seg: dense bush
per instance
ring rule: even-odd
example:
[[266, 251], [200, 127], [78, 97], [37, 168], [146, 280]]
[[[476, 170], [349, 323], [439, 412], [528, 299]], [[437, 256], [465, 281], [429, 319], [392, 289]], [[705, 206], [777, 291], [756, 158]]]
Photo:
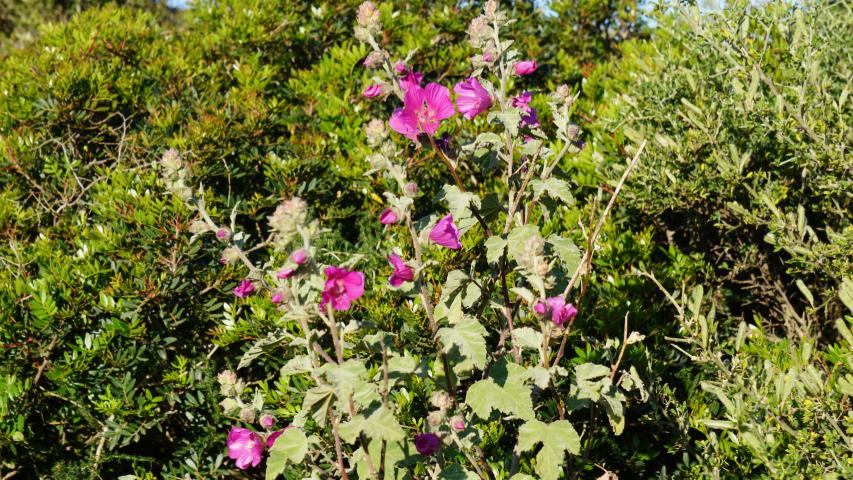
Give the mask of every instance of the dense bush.
[[[276, 344], [253, 350], [251, 366], [238, 369], [241, 357], [270, 332], [298, 333], [265, 294], [236, 300], [231, 290], [251, 272], [241, 263], [220, 265], [224, 242], [200, 231], [197, 206], [170, 192], [157, 166], [167, 148], [179, 150], [185, 185], [201, 196], [211, 220], [229, 227], [229, 240], [247, 249], [248, 260], [275, 268], [287, 262], [287, 252], [264, 248], [269, 217], [283, 200], [299, 195], [325, 230], [310, 243], [318, 260], [331, 264], [358, 258], [358, 270], [373, 272], [351, 318], [365, 322], [367, 331], [347, 337], [354, 359], [371, 359], [371, 375], [383, 356], [361, 337], [380, 328], [392, 336], [391, 352], [427, 361], [435, 350], [419, 301], [384, 288], [388, 247], [406, 248], [404, 235], [389, 236], [377, 220], [393, 182], [365, 175], [373, 152], [364, 131], [371, 118], [388, 118], [398, 101], [364, 101], [360, 92], [376, 79], [362, 64], [370, 49], [351, 36], [359, 2], [208, 1], [177, 15], [142, 1], [127, 7], [93, 7], [62, 23], [71, 12], [102, 2], [42, 2], [35, 8], [0, 7], [4, 54], [0, 76], [0, 227], [0, 353], [0, 478], [234, 477], [239, 471], [227, 456], [228, 429], [241, 421], [219, 404], [236, 396], [258, 414], [274, 414], [280, 427], [296, 419], [313, 375], [280, 373], [305, 347]], [[575, 203], [561, 207], [544, 196], [550, 215], [539, 222], [543, 235], [566, 236], [587, 252], [590, 221], [600, 217], [627, 160], [644, 138], [647, 147], [600, 232], [591, 268], [576, 289], [577, 316], [562, 363], [572, 383], [577, 365], [615, 363], [625, 319], [647, 338], [628, 347], [621, 362], [646, 384], [625, 406], [623, 432], [615, 436], [606, 403], [566, 416], [580, 436], [580, 453], [565, 457], [569, 478], [594, 478], [609, 470], [625, 478], [850, 477], [852, 424], [849, 396], [853, 387], [850, 181], [849, 6], [841, 2], [816, 5], [773, 3], [759, 7], [737, 4], [719, 15], [678, 7], [660, 10], [647, 29], [635, 2], [553, 2], [545, 13], [530, 2], [513, 2], [506, 33], [522, 56], [540, 61], [536, 73], [511, 83], [531, 89], [547, 136], [554, 136], [547, 95], [563, 82], [580, 95], [570, 108], [580, 127], [577, 155], [566, 156], [555, 171]], [[380, 46], [425, 74], [425, 82], [456, 84], [470, 73], [469, 21], [482, 11], [482, 2], [384, 2]], [[498, 479], [511, 471], [519, 420], [481, 419], [464, 410], [477, 427], [480, 447]], [[434, 381], [414, 375], [399, 385], [394, 401], [401, 424], [424, 432]], [[438, 195], [452, 178], [440, 161], [429, 159], [418, 167], [413, 219], [449, 207]], [[475, 226], [465, 235], [463, 256], [437, 254], [429, 278], [437, 300], [450, 271], [476, 259], [481, 270], [487, 265], [482, 232]], [[506, 196], [507, 185], [487, 162], [472, 161], [462, 150], [459, 172], [476, 194]], [[486, 131], [486, 122], [457, 117], [444, 123], [455, 151]], [[535, 392], [540, 420], [560, 420], [560, 385]], [[216, 377], [224, 368], [239, 372], [245, 391], [223, 390]], [[519, 468], [536, 476], [540, 446], [519, 455]], [[491, 346], [499, 335], [499, 311], [480, 318]], [[333, 446], [316, 466], [335, 473]], [[304, 431], [319, 438], [331, 433], [310, 422]], [[441, 460], [475, 469], [462, 454]], [[410, 144], [397, 137], [396, 147], [412, 153]], [[262, 477], [258, 468], [240, 475]]]

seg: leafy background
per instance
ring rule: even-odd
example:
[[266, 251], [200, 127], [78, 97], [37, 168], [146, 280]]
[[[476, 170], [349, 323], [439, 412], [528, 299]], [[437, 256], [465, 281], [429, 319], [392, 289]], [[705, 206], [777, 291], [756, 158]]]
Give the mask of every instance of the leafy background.
[[[331, 232], [326, 249], [366, 254], [368, 272], [387, 268], [375, 254], [382, 186], [368, 179], [363, 124], [391, 112], [359, 99], [370, 74], [359, 65], [367, 52], [351, 35], [357, 3], [244, 0], [201, 1], [184, 12], [146, 1], [111, 2], [6, 0], [0, 4], [0, 229], [0, 475], [4, 478], [220, 478], [241, 475], [224, 456], [228, 420], [221, 417], [215, 374], [233, 363], [258, 335], [269, 306], [252, 306], [251, 320], [226, 333], [216, 329], [242, 272], [218, 263], [219, 247], [211, 241], [189, 243], [192, 212], [166, 193], [153, 165], [168, 147], [187, 153], [194, 180], [204, 185], [211, 213], [223, 217], [240, 201], [242, 229], [251, 234], [282, 199], [299, 194]], [[600, 360], [604, 352], [584, 348], [584, 338], [619, 338], [625, 312], [648, 340], [627, 350], [647, 385], [650, 401], [628, 407], [623, 435], [592, 435], [574, 464], [577, 478], [597, 478], [600, 464], [624, 478], [849, 478], [853, 469], [853, 421], [849, 398], [853, 390], [853, 261], [850, 60], [851, 11], [846, 2], [731, 4], [722, 12], [704, 12], [688, 6], [642, 7], [634, 1], [552, 1], [547, 11], [523, 0], [512, 4], [518, 48], [544, 66], [535, 74], [550, 88], [564, 82], [581, 91], [577, 104], [586, 148], [560, 166], [585, 206], [611, 187], [626, 159], [625, 145], [647, 138], [648, 148], [605, 230], [581, 310], [570, 363]], [[384, 21], [390, 38], [431, 81], [454, 82], [467, 72], [466, 29], [480, 2], [412, 1], [382, 3], [399, 14]], [[294, 385], [262, 384], [268, 401], [286, 418]], [[380, 319], [397, 310], [391, 298], [376, 295], [363, 302], [364, 316]], [[593, 211], [581, 206], [547, 225], [556, 231], [570, 231]], [[498, 423], [483, 435], [490, 455], [512, 454]], [[270, 354], [244, 374], [254, 378], [274, 377], [282, 361]], [[397, 318], [394, 328], [415, 345], [419, 331], [413, 319]], [[441, 171], [424, 169], [423, 185], [446, 182]]]

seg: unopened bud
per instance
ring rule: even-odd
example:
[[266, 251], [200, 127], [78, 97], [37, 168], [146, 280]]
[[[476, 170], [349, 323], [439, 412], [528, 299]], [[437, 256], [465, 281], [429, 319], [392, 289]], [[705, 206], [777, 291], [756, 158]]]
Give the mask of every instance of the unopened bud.
[[381, 144], [388, 136], [389, 132], [385, 125], [385, 122], [379, 119], [373, 119], [365, 125], [365, 132], [368, 145], [375, 147]]
[[255, 419], [256, 415], [254, 409], [250, 407], [245, 407], [240, 411], [239, 418], [246, 423], [253, 423]]
[[191, 223], [189, 227], [190, 233], [197, 234], [205, 233], [210, 230], [208, 224], [202, 220], [196, 220]]
[[363, 65], [367, 68], [376, 68], [384, 62], [386, 55], [384, 51], [380, 51], [374, 50], [367, 56], [363, 62]]
[[375, 33], [379, 31], [381, 27], [379, 22], [380, 18], [380, 13], [372, 1], [365, 1], [358, 8], [356, 19], [357, 24], [367, 30], [371, 33]]
[[217, 230], [215, 234], [217, 239], [224, 242], [229, 240], [231, 236], [231, 232], [229, 229], [225, 228], [221, 228]]
[[409, 182], [404, 185], [404, 186], [403, 190], [405, 195], [409, 197], [414, 197], [418, 195], [418, 187], [416, 183], [414, 182]]
[[430, 426], [434, 428], [438, 427], [441, 423], [443, 419], [443, 414], [439, 411], [431, 411], [427, 416], [427, 422]]
[[432, 394], [431, 398], [431, 402], [433, 406], [442, 410], [446, 410], [452, 406], [452, 400], [448, 393], [443, 391], [437, 391]]
[[461, 416], [454, 416], [450, 421], [451, 426], [456, 432], [460, 432], [464, 430], [466, 426], [464, 420]]
[[276, 422], [276, 418], [269, 414], [262, 414], [259, 420], [260, 425], [264, 428], [268, 429], [272, 428]]

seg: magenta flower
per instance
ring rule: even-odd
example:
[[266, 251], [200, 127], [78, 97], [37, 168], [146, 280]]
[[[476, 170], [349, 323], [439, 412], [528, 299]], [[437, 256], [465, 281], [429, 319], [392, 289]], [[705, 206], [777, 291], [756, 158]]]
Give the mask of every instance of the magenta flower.
[[400, 80], [400, 85], [401, 89], [404, 93], [408, 91], [411, 87], [415, 86], [420, 87], [423, 79], [423, 73], [404, 69], [405, 74]]
[[545, 302], [541, 301], [539, 301], [534, 305], [533, 310], [537, 315], [542, 316], [546, 315], [548, 312], [548, 306]]
[[248, 296], [255, 291], [255, 287], [251, 280], [245, 279], [236, 287], [233, 290], [234, 295], [240, 298], [244, 298]]
[[238, 427], [232, 427], [229, 433], [227, 441], [228, 453], [229, 458], [235, 460], [236, 466], [240, 469], [247, 469], [250, 465], [254, 467], [258, 465], [262, 458], [264, 443], [263, 439], [257, 434], [250, 430]]
[[424, 88], [413, 86], [408, 89], [404, 98], [404, 106], [395, 110], [389, 122], [390, 127], [397, 132], [416, 142], [419, 134], [424, 132], [431, 137], [435, 134], [442, 120], [451, 117], [455, 112], [455, 108], [450, 99], [449, 89], [436, 83], [430, 83]]
[[308, 257], [307, 252], [303, 249], [299, 249], [291, 253], [290, 260], [300, 266], [304, 264]]
[[259, 422], [261, 426], [267, 429], [271, 428], [276, 422], [276, 418], [273, 416], [269, 414], [264, 414], [260, 417]]
[[379, 218], [381, 223], [384, 225], [390, 225], [394, 224], [398, 222], [399, 218], [396, 212], [391, 208], [387, 208], [382, 211]]
[[394, 67], [397, 74], [403, 74], [407, 72], [408, 68], [404, 61], [399, 61], [397, 62], [396, 62]]
[[295, 269], [291, 267], [286, 267], [288, 268], [283, 268], [278, 271], [277, 274], [277, 278], [282, 279], [287, 279], [291, 277], [295, 272]]
[[275, 292], [271, 297], [271, 303], [277, 305], [283, 302], [284, 298], [284, 294], [281, 292]]
[[532, 100], [533, 95], [530, 91], [526, 91], [521, 94], [512, 98], [512, 106], [520, 109], [524, 112], [529, 112], [532, 108], [528, 105]]
[[382, 95], [383, 91], [383, 86], [380, 84], [375, 84], [367, 87], [362, 93], [364, 97], [369, 98], [373, 98]]
[[413, 271], [409, 265], [403, 261], [399, 255], [392, 253], [387, 258], [390, 263], [394, 267], [394, 272], [389, 279], [389, 284], [394, 287], [398, 287], [405, 282], [414, 280], [414, 275]]
[[528, 113], [521, 116], [520, 126], [539, 127], [540, 125], [538, 118], [536, 109], [530, 108]]
[[424, 456], [431, 456], [438, 452], [441, 443], [439, 438], [435, 434], [429, 433], [420, 434], [415, 437], [415, 446], [418, 453]]
[[578, 311], [571, 303], [567, 304], [565, 300], [561, 295], [556, 297], [550, 297], [545, 300], [551, 312], [551, 320], [554, 325], [561, 327], [567, 320], [571, 320], [577, 315]]
[[329, 266], [324, 271], [327, 278], [322, 295], [321, 307], [325, 308], [326, 304], [330, 303], [335, 310], [348, 310], [353, 302], [362, 296], [364, 292], [364, 274], [361, 272], [351, 271], [344, 268]]
[[492, 100], [488, 92], [480, 83], [477, 79], [472, 77], [458, 83], [454, 87], [454, 91], [457, 95], [456, 104], [460, 113], [467, 119], [471, 120], [481, 113], [489, 109], [492, 103]]
[[461, 247], [459, 230], [454, 223], [452, 214], [448, 214], [436, 223], [429, 235], [430, 240], [437, 244], [444, 246], [450, 249], [460, 249]]
[[516, 75], [522, 76], [531, 74], [537, 70], [538, 66], [535, 60], [526, 60], [524, 61], [516, 62], [513, 67]]
[[224, 228], [219, 228], [215, 233], [216, 238], [219, 240], [224, 241], [228, 240], [230, 236], [230, 232], [228, 229]]

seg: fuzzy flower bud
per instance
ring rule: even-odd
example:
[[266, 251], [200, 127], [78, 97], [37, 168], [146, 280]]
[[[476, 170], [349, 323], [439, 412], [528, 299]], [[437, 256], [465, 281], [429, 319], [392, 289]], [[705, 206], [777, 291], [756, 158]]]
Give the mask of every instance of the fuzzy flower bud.
[[193, 193], [191, 188], [186, 183], [189, 176], [189, 172], [181, 158], [180, 153], [174, 149], [170, 149], [163, 153], [160, 163], [161, 171], [166, 190], [179, 196], [182, 200], [186, 201], [192, 198]]
[[473, 19], [470, 23], [468, 29], [469, 40], [473, 48], [481, 48], [492, 38], [493, 32], [489, 20], [485, 16], [481, 15]]
[[419, 192], [418, 191], [418, 185], [414, 182], [409, 182], [404, 185], [403, 190], [404, 194], [409, 197], [413, 198], [417, 196]]
[[443, 414], [439, 411], [431, 411], [427, 416], [427, 422], [430, 426], [434, 428], [438, 427], [441, 423], [443, 419]]
[[224, 415], [230, 415], [234, 413], [241, 408], [240, 401], [230, 397], [223, 400], [218, 404], [222, 407]]
[[298, 249], [291, 254], [290, 259], [291, 261], [300, 266], [304, 264], [308, 258], [308, 254], [305, 249]]
[[572, 141], [577, 141], [579, 137], [580, 133], [580, 129], [578, 125], [574, 124], [569, 124], [566, 131], [567, 138]]
[[408, 67], [405, 62], [401, 61], [397, 61], [394, 66], [395, 71], [398, 75], [402, 75], [404, 74], [408, 71]]
[[262, 414], [259, 420], [259, 423], [263, 428], [268, 429], [272, 428], [276, 422], [276, 418], [269, 414]]
[[246, 423], [253, 423], [255, 419], [256, 415], [254, 409], [250, 407], [245, 407], [240, 411], [239, 418]]
[[456, 432], [460, 432], [464, 430], [466, 426], [464, 420], [461, 416], [454, 416], [450, 421], [451, 428], [453, 428]]
[[280, 292], [275, 292], [271, 297], [270, 301], [275, 305], [281, 304], [284, 300], [284, 293]]
[[395, 224], [399, 221], [400, 217], [397, 213], [394, 208], [387, 208], [381, 212], [380, 217], [380, 222], [384, 225], [390, 225]]
[[431, 399], [431, 404], [437, 408], [444, 411], [445, 410], [452, 406], [452, 400], [448, 393], [443, 391], [437, 391], [432, 394]]
[[305, 225], [308, 215], [308, 207], [306, 202], [298, 197], [295, 197], [286, 201], [282, 204], [278, 206], [272, 216], [268, 217], [269, 224], [275, 235], [276, 244], [285, 244], [289, 242], [297, 232], [298, 227]]
[[231, 231], [229, 229], [225, 228], [221, 228], [216, 231], [215, 235], [217, 239], [224, 242], [229, 240], [231, 235]]
[[379, 145], [388, 137], [389, 133], [385, 124], [386, 123], [379, 119], [373, 119], [364, 127], [368, 145], [375, 147]]
[[565, 84], [560, 84], [557, 88], [551, 95], [553, 101], [557, 103], [564, 103], [570, 98], [571, 94], [569, 87]]
[[238, 378], [236, 374], [232, 371], [228, 370], [224, 370], [217, 375], [217, 380], [219, 384], [223, 386], [228, 385], [233, 385], [237, 383]]
[[363, 65], [367, 68], [376, 68], [380, 66], [384, 61], [387, 55], [384, 51], [379, 50], [375, 50], [370, 52], [363, 62]]
[[219, 263], [226, 264], [230, 264], [234, 263], [239, 260], [240, 252], [236, 247], [228, 247], [223, 250], [221, 258]]
[[369, 29], [374, 28], [378, 28], [380, 13], [372, 1], [365, 1], [358, 8], [356, 19], [358, 25]]

